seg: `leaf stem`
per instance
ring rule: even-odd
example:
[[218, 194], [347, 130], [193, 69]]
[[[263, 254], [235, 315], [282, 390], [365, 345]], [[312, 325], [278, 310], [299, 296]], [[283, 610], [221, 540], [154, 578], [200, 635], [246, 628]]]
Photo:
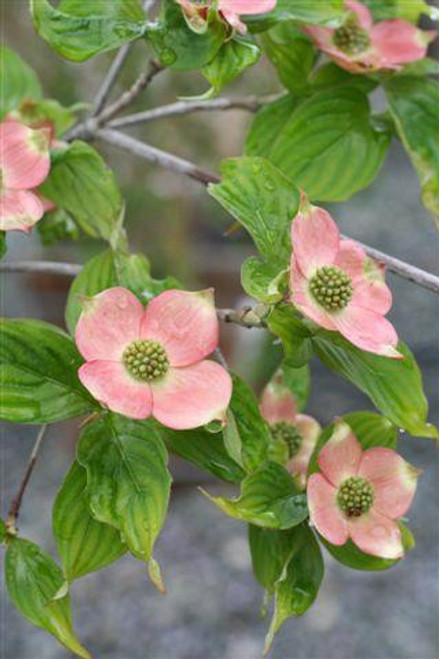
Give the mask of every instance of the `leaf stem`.
[[36, 463], [38, 455], [40, 449], [48, 427], [46, 423], [41, 428], [39, 432], [28, 461], [27, 466], [17, 492], [13, 498], [9, 509], [8, 518], [6, 522], [7, 531], [9, 535], [16, 535], [17, 531], [16, 524], [25, 491], [28, 484]]

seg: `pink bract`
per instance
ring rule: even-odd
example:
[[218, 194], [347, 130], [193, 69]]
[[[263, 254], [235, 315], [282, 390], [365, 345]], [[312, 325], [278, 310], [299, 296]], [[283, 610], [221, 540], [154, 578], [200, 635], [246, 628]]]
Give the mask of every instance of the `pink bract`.
[[303, 314], [327, 330], [338, 331], [348, 340], [362, 350], [397, 359], [403, 357], [396, 349], [398, 342], [397, 334], [390, 322], [384, 317], [391, 307], [392, 295], [384, 280], [384, 270], [365, 254], [364, 250], [352, 240], [341, 239], [338, 228], [328, 212], [321, 208], [310, 205], [304, 206], [292, 223], [291, 235], [293, 248], [290, 276], [291, 301]]
[[[313, 39], [318, 48], [327, 54], [341, 67], [353, 73], [366, 73], [383, 69], [398, 70], [406, 64], [416, 61], [425, 57], [429, 43], [438, 35], [433, 31], [422, 31], [410, 23], [401, 19], [386, 20], [374, 23], [369, 9], [364, 5], [353, 0], [346, 0], [344, 7], [352, 13], [342, 27], [338, 29], [316, 26], [306, 26], [305, 30]], [[353, 34], [357, 32], [357, 37], [351, 37], [354, 44], [356, 39], [357, 46], [348, 46], [342, 47], [343, 39], [348, 39], [347, 34]]]
[[0, 230], [19, 230], [27, 232], [44, 215], [44, 207], [39, 197], [31, 190], [43, 182], [48, 175], [50, 164], [49, 144], [50, 139], [46, 129], [34, 130], [23, 124], [14, 120], [8, 119], [0, 123]]
[[152, 415], [164, 425], [177, 430], [194, 428], [215, 420], [224, 420], [232, 391], [231, 377], [222, 366], [205, 358], [217, 348], [219, 339], [219, 328], [212, 289], [195, 293], [177, 290], [169, 290], [152, 299], [145, 309], [134, 294], [121, 286], [107, 290], [86, 301], [76, 329], [75, 337], [78, 348], [87, 362], [79, 369], [79, 377], [86, 388], [105, 406], [113, 411], [135, 419], [145, 419]]
[[304, 488], [306, 484], [306, 478], [309, 462], [321, 431], [319, 423], [309, 415], [297, 413], [296, 399], [283, 383], [281, 375], [276, 377], [267, 385], [263, 392], [260, 406], [261, 414], [271, 427], [272, 431], [276, 432], [276, 424], [286, 424], [287, 428], [292, 427], [297, 431], [301, 439], [298, 450], [289, 460], [286, 467], [296, 481], [299, 486]]
[[[350, 539], [365, 553], [388, 559], [397, 559], [403, 556], [404, 550], [400, 528], [396, 520], [406, 513], [412, 502], [415, 493], [419, 472], [393, 450], [379, 446], [364, 450], [349, 426], [344, 421], [338, 421], [331, 437], [324, 446], [318, 457], [319, 472], [309, 476], [307, 490], [310, 520], [320, 534], [333, 545], [342, 546]], [[357, 495], [363, 498], [351, 499]]]
[[[247, 26], [238, 18], [243, 15], [255, 15], [268, 12], [275, 8], [277, 0], [218, 0], [217, 9], [230, 26], [242, 34], [247, 33]], [[197, 18], [203, 21], [207, 21], [207, 11], [212, 6], [212, 2], [207, 1], [201, 4], [192, 2], [189, 0], [177, 0], [183, 9], [190, 23]]]

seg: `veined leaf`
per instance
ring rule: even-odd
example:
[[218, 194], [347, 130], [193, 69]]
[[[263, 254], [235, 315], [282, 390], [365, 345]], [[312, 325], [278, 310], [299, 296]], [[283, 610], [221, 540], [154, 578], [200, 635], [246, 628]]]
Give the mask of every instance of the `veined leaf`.
[[13, 110], [17, 109], [24, 99], [40, 99], [42, 94], [40, 83], [34, 71], [23, 61], [19, 55], [4, 45], [0, 45], [0, 64], [1, 86], [2, 91], [0, 101], [0, 119]]
[[287, 269], [279, 271], [279, 266], [272, 263], [265, 263], [261, 261], [256, 257], [250, 257], [242, 264], [241, 271], [241, 283], [243, 288], [246, 293], [257, 300], [268, 304], [272, 304], [278, 302], [282, 299], [287, 288]]
[[290, 91], [295, 92], [307, 86], [308, 79], [318, 55], [310, 38], [292, 22], [290, 23], [280, 23], [261, 36], [265, 52], [275, 68], [284, 87]]
[[285, 354], [284, 363], [288, 366], [295, 368], [303, 366], [309, 362], [312, 356], [312, 334], [296, 314], [293, 308], [290, 304], [280, 304], [272, 309], [266, 323], [271, 331], [281, 339]]
[[275, 603], [273, 615], [265, 643], [265, 655], [269, 651], [275, 635], [289, 617], [303, 615], [315, 601], [324, 576], [324, 566], [323, 559], [319, 545], [312, 531], [306, 525], [299, 525], [289, 531], [290, 537], [290, 552], [281, 573], [274, 586]]
[[126, 43], [143, 36], [146, 30], [147, 22], [138, 0], [113, 0], [109, 3], [105, 0], [89, 0], [85, 3], [80, 0], [63, 0], [56, 8], [46, 0], [30, 0], [31, 11], [35, 29], [42, 38], [46, 40], [52, 49], [63, 57], [78, 62], [85, 60], [99, 53], [117, 48]]
[[418, 174], [422, 190], [422, 199], [424, 204], [433, 214], [439, 226], [439, 83], [432, 79], [416, 77], [395, 76], [385, 84], [390, 111], [395, 122], [398, 133], [411, 160]]
[[320, 0], [277, 0], [276, 7], [270, 12], [264, 15], [244, 16], [244, 20], [252, 31], [260, 31], [268, 29], [280, 21], [295, 21], [307, 24], [324, 25], [334, 27], [339, 26], [343, 20], [345, 13], [343, 0], [326, 0], [323, 2]]
[[171, 478], [166, 466], [167, 460], [167, 453], [158, 433], [151, 423], [135, 421], [113, 414], [107, 414], [84, 427], [78, 447], [78, 461], [87, 471], [87, 492], [91, 512], [96, 520], [113, 526], [120, 531], [123, 539], [132, 553], [138, 558], [148, 561], [152, 558], [153, 546], [165, 520], [169, 497]]
[[308, 515], [305, 494], [297, 489], [290, 474], [279, 464], [275, 462], [266, 462], [262, 467], [242, 481], [240, 497], [233, 499], [228, 499], [224, 497], [213, 497], [205, 493], [207, 497], [228, 515], [237, 519], [251, 523], [255, 525], [273, 529], [286, 529], [295, 526], [304, 520]]
[[112, 526], [98, 521], [91, 515], [88, 503], [86, 471], [76, 460], [72, 465], [56, 497], [52, 513], [53, 529], [66, 580], [70, 582], [91, 572], [101, 569], [120, 558], [127, 550], [127, 545], [121, 542], [119, 531]]
[[369, 397], [377, 408], [398, 427], [406, 430], [413, 435], [421, 437], [439, 437], [439, 431], [431, 424], [427, 423], [428, 403], [423, 391], [421, 374], [418, 366], [410, 350], [401, 342], [397, 348], [405, 357], [401, 360], [391, 359], [360, 350], [336, 333], [320, 330], [312, 339], [315, 353], [325, 365], [353, 383]]
[[121, 226], [121, 219], [123, 207], [122, 198], [113, 174], [99, 154], [89, 145], [80, 141], [76, 141], [63, 149], [54, 152], [52, 159], [52, 165], [49, 176], [40, 188], [43, 195], [68, 213], [88, 235], [106, 240], [115, 247], [120, 236]]
[[270, 433], [268, 425], [261, 415], [256, 397], [248, 385], [238, 376], [233, 375], [233, 393], [229, 408], [229, 420], [223, 431], [225, 447], [231, 457], [247, 471], [251, 473], [258, 469], [267, 458], [270, 441]]
[[200, 468], [227, 482], [234, 483], [240, 483], [245, 476], [245, 471], [230, 457], [225, 448], [222, 433], [211, 433], [202, 428], [184, 431], [176, 431], [160, 426], [159, 432], [169, 451]]
[[272, 119], [268, 105], [261, 118], [257, 117], [248, 137], [246, 151], [248, 155], [265, 157], [284, 173], [291, 181], [304, 190], [311, 200], [330, 201], [343, 201], [371, 183], [383, 163], [391, 138], [389, 133], [373, 123], [370, 111], [370, 106], [366, 95], [356, 87], [341, 86], [327, 91], [318, 91], [299, 102], [286, 122], [284, 113], [281, 114], [276, 137], [271, 143], [260, 139], [260, 134], [266, 130], [273, 132]]
[[270, 163], [262, 158], [251, 158], [243, 157], [224, 161], [221, 166], [222, 182], [208, 187], [209, 194], [213, 197], [241, 223], [251, 235], [258, 249], [266, 262], [278, 265], [280, 271], [288, 265], [291, 250], [289, 232], [291, 221], [297, 213], [299, 204], [299, 193], [296, 187]]
[[417, 23], [421, 14], [431, 15], [433, 17], [433, 7], [423, 0], [364, 0], [364, 4], [368, 6], [372, 13], [375, 21], [380, 21], [398, 18]]
[[102, 291], [117, 285], [117, 279], [113, 253], [110, 248], [92, 258], [84, 267], [74, 280], [70, 288], [67, 300], [65, 314], [67, 326], [71, 334], [73, 334], [80, 315], [82, 311], [82, 307], [81, 298], [92, 297]]
[[158, 23], [148, 25], [147, 37], [161, 62], [165, 66], [170, 66], [177, 70], [187, 70], [200, 69], [205, 66], [216, 56], [226, 37], [226, 29], [223, 21], [209, 18], [209, 24], [207, 29], [201, 33], [194, 32], [187, 24], [180, 6], [173, 0], [162, 0], [162, 10]]
[[260, 50], [256, 43], [246, 39], [234, 37], [223, 44], [213, 59], [203, 67], [202, 72], [205, 77], [211, 85], [211, 89], [204, 94], [202, 98], [210, 98], [218, 94], [224, 86], [236, 79], [245, 69], [255, 64], [258, 60], [260, 56]]
[[0, 386], [2, 394], [0, 398], [0, 419], [22, 423], [49, 423], [82, 415], [93, 410], [96, 404], [78, 380], [77, 371], [83, 362], [72, 340], [57, 327], [37, 320], [17, 320], [3, 319], [0, 326]]
[[32, 624], [47, 631], [53, 635], [67, 648], [76, 655], [85, 659], [91, 659], [91, 656], [75, 637], [72, 625], [69, 596], [67, 595], [58, 599], [53, 599], [64, 585], [64, 577], [60, 569], [49, 555], [32, 542], [19, 538], [14, 538], [9, 544], [6, 554], [5, 564], [6, 584], [8, 593], [17, 610]]

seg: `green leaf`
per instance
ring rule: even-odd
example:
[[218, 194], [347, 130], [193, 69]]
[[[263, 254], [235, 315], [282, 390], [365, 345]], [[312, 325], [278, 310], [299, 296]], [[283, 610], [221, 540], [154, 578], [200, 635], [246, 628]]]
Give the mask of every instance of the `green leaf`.
[[68, 649], [83, 659], [91, 659], [91, 656], [75, 637], [72, 625], [69, 596], [67, 595], [59, 599], [53, 599], [64, 585], [64, 577], [60, 569], [49, 555], [32, 542], [19, 538], [14, 538], [10, 543], [6, 552], [5, 567], [6, 584], [8, 593], [17, 610], [32, 624], [51, 633]]
[[365, 352], [355, 347], [337, 333], [320, 330], [312, 339], [315, 353], [324, 364], [350, 381], [368, 396], [379, 410], [399, 428], [404, 429], [413, 435], [421, 437], [439, 437], [438, 429], [427, 422], [428, 403], [423, 391], [421, 374], [418, 366], [410, 350], [401, 342], [397, 348], [405, 357], [400, 361]]
[[231, 457], [248, 472], [253, 472], [258, 469], [267, 458], [271, 437], [268, 425], [261, 415], [256, 397], [250, 387], [237, 375], [233, 375], [233, 392], [228, 413], [228, 422], [223, 431], [225, 447]]
[[57, 208], [45, 213], [44, 217], [37, 224], [37, 230], [44, 246], [50, 246], [61, 240], [68, 238], [73, 240], [77, 240], [79, 236], [79, 231], [77, 226], [68, 214], [62, 209]]
[[324, 575], [324, 566], [323, 559], [319, 545], [312, 531], [306, 525], [300, 525], [290, 531], [290, 555], [275, 585], [275, 599], [274, 612], [265, 643], [265, 654], [267, 654], [271, 646], [275, 635], [289, 617], [303, 615], [310, 607], [317, 597]]
[[433, 7], [429, 5], [423, 0], [364, 0], [364, 4], [367, 5], [372, 12], [375, 21], [380, 21], [398, 18], [412, 22], [417, 23], [421, 14], [424, 14], [433, 16]]
[[272, 263], [265, 263], [261, 261], [256, 257], [250, 257], [242, 264], [241, 271], [241, 283], [243, 288], [246, 293], [257, 300], [268, 304], [272, 304], [278, 302], [283, 298], [288, 286], [287, 279], [287, 269], [279, 271], [279, 266]]
[[212, 19], [209, 23], [208, 29], [201, 33], [196, 33], [188, 27], [181, 8], [174, 0], [164, 0], [162, 4], [162, 12], [158, 23], [148, 25], [147, 37], [161, 62], [165, 66], [170, 66], [177, 70], [187, 70], [200, 69], [208, 64], [215, 56], [221, 47], [226, 36], [226, 29], [223, 21]]
[[418, 175], [421, 183], [423, 203], [433, 214], [439, 225], [439, 82], [427, 78], [395, 76], [384, 85], [390, 109], [400, 137]]
[[281, 575], [285, 565], [290, 556], [296, 531], [300, 526], [290, 529], [282, 531], [264, 528], [250, 524], [248, 527], [248, 534], [250, 551], [251, 555], [253, 572], [257, 580], [263, 587], [269, 595], [273, 595], [275, 591], [275, 585]]
[[289, 21], [293, 20], [306, 24], [325, 25], [335, 27], [340, 25], [344, 16], [344, 0], [326, 0], [323, 2], [320, 0], [277, 0], [275, 9], [265, 15], [244, 16], [243, 19], [252, 31], [259, 31], [267, 29], [280, 21]]
[[17, 320], [3, 319], [0, 326], [0, 387], [2, 394], [0, 401], [0, 418], [11, 422], [42, 424], [58, 421], [82, 415], [93, 410], [96, 404], [80, 383], [77, 374], [82, 360], [72, 340], [57, 327], [37, 320]]
[[0, 518], [0, 543], [3, 542], [6, 537], [6, 525], [3, 519]]
[[122, 198], [113, 174], [99, 154], [89, 145], [80, 141], [75, 141], [64, 149], [54, 152], [52, 159], [52, 165], [49, 176], [40, 188], [42, 194], [68, 213], [89, 236], [101, 238], [108, 241], [115, 247], [120, 237], [123, 206]]
[[90, 512], [88, 503], [86, 470], [75, 461], [68, 472], [55, 500], [52, 513], [53, 530], [66, 579], [70, 582], [91, 572], [101, 569], [120, 558], [127, 550], [127, 546], [121, 541], [119, 532], [113, 527], [95, 520]]
[[343, 201], [370, 184], [377, 174], [384, 160], [390, 141], [389, 133], [376, 126], [372, 120], [367, 96], [357, 88], [344, 86], [326, 91], [316, 92], [296, 106], [286, 123], [284, 113], [280, 114], [282, 125], [277, 127], [276, 137], [270, 143], [257, 137], [266, 130], [272, 131], [270, 110], [266, 107], [264, 115], [251, 129], [246, 151], [249, 155], [265, 157], [299, 187], [303, 189], [312, 200], [329, 201]]
[[424, 58], [410, 63], [404, 66], [401, 71], [396, 74], [398, 77], [405, 76], [409, 76], [414, 77], [418, 76], [422, 77], [430, 75], [439, 76], [439, 61], [433, 59], [428, 57]]
[[160, 426], [159, 432], [169, 451], [185, 460], [223, 480], [232, 483], [240, 483], [246, 475], [244, 471], [229, 455], [225, 448], [222, 432], [212, 433], [203, 428], [184, 431], [176, 431]]
[[17, 109], [24, 99], [37, 99], [41, 98], [42, 92], [38, 78], [32, 69], [24, 62], [19, 55], [2, 44], [0, 47], [0, 64], [1, 86], [2, 91], [0, 101], [0, 119], [13, 110]]
[[327, 62], [315, 70], [311, 76], [310, 82], [312, 86], [312, 91], [322, 91], [331, 89], [342, 86], [354, 87], [367, 94], [374, 90], [378, 86], [378, 82], [365, 75], [361, 74], [355, 75], [343, 69], [333, 62]]
[[102, 291], [117, 285], [117, 279], [114, 261], [114, 256], [112, 250], [108, 249], [92, 258], [83, 268], [74, 280], [70, 288], [67, 300], [65, 315], [67, 327], [73, 336], [75, 328], [82, 310], [81, 298], [92, 297]]
[[283, 383], [290, 391], [294, 396], [296, 400], [298, 411], [302, 411], [306, 406], [308, 400], [310, 388], [310, 371], [307, 365], [300, 367], [289, 367], [285, 361], [282, 364], [280, 371]]
[[290, 474], [279, 463], [268, 461], [254, 473], [246, 477], [242, 482], [240, 496], [235, 499], [228, 499], [224, 497], [213, 497], [205, 493], [207, 497], [229, 516], [260, 526], [273, 529], [285, 529], [295, 526], [304, 520], [308, 515], [306, 500], [306, 495], [296, 487]]
[[56, 9], [46, 0], [31, 0], [30, 4], [33, 21], [36, 30], [41, 37], [46, 40], [52, 49], [61, 56], [76, 62], [83, 61], [99, 53], [114, 49], [143, 36], [148, 25], [138, 0], [114, 0], [110, 2], [103, 0], [89, 0], [86, 4], [81, 0], [63, 0]]
[[0, 231], [0, 259], [4, 257], [7, 251], [6, 232], [4, 231]]
[[307, 86], [309, 76], [317, 58], [317, 53], [310, 38], [293, 23], [288, 22], [279, 24], [262, 35], [262, 42], [267, 56], [276, 69], [280, 79], [285, 88], [293, 92]]
[[299, 192], [289, 180], [270, 163], [262, 158], [250, 158], [245, 157], [226, 160], [221, 165], [222, 182], [218, 184], [208, 186], [209, 193], [245, 227], [252, 237], [258, 249], [265, 260], [279, 266], [279, 271], [288, 266], [291, 251], [289, 231], [291, 222], [298, 210], [299, 202]]
[[122, 539], [135, 556], [146, 561], [151, 560], [154, 543], [165, 520], [169, 498], [171, 478], [167, 468], [167, 453], [159, 435], [152, 425], [145, 422], [135, 421], [113, 414], [106, 415], [87, 425], [82, 432], [78, 448], [78, 462], [87, 469], [87, 492], [91, 512], [96, 520], [113, 526], [121, 532]]
[[245, 69], [255, 64], [258, 60], [260, 56], [260, 49], [254, 42], [238, 37], [234, 37], [223, 44], [215, 56], [208, 64], [203, 67], [202, 72], [205, 77], [211, 85], [211, 89], [206, 92], [202, 97], [206, 99], [216, 96], [224, 86], [236, 79]]
[[295, 96], [287, 94], [279, 99], [263, 106], [256, 114], [252, 122], [249, 133], [247, 135], [245, 147], [245, 154], [248, 156], [260, 155], [269, 153], [272, 145], [289, 120], [295, 110], [305, 98], [304, 96]]
[[296, 314], [293, 308], [290, 304], [280, 304], [273, 308], [270, 313], [267, 320], [267, 324], [271, 332], [272, 332], [281, 339], [285, 354], [284, 363], [288, 366], [295, 368], [301, 367], [308, 363], [311, 358], [313, 353], [312, 342], [312, 334]]

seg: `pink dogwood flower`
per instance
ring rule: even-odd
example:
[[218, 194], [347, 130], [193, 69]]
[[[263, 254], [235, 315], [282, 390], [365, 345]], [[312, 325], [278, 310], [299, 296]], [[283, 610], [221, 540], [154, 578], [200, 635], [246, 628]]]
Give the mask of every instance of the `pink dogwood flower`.
[[318, 26], [306, 26], [305, 30], [312, 38], [318, 48], [327, 54], [341, 67], [353, 73], [366, 73], [383, 69], [398, 70], [406, 64], [423, 58], [426, 54], [428, 45], [436, 36], [435, 31], [422, 31], [407, 21], [400, 19], [383, 20], [374, 24], [370, 10], [364, 5], [354, 0], [346, 0], [345, 5], [346, 9], [350, 10], [350, 14], [342, 26], [336, 29]]
[[204, 358], [217, 348], [219, 339], [219, 326], [214, 305], [213, 290], [209, 289], [196, 293], [174, 290], [166, 291], [151, 300], [146, 309], [132, 292], [122, 287], [113, 287], [86, 301], [76, 329], [75, 338], [79, 350], [86, 361], [79, 369], [79, 379], [97, 400], [114, 412], [136, 419], [146, 419], [152, 415], [164, 425], [177, 430], [195, 428], [216, 419], [224, 420], [232, 391], [232, 381], [227, 371], [218, 364]]
[[288, 460], [286, 467], [300, 487], [304, 488], [306, 484], [306, 478], [309, 462], [321, 430], [319, 423], [310, 416], [298, 413], [295, 397], [282, 382], [282, 377], [275, 376], [272, 382], [267, 385], [263, 392], [260, 407], [262, 415], [269, 425], [274, 441], [286, 445]]
[[293, 248], [290, 276], [291, 301], [298, 310], [319, 325], [328, 330], [338, 331], [353, 344], [363, 350], [392, 358], [403, 358], [396, 348], [399, 339], [393, 326], [384, 316], [391, 309], [392, 295], [384, 280], [384, 269], [367, 256], [363, 249], [352, 240], [341, 239], [338, 228], [328, 212], [316, 206], [309, 205], [302, 209], [292, 223], [291, 235]]
[[197, 31], [202, 31], [207, 25], [208, 16], [210, 8], [216, 8], [224, 20], [234, 29], [242, 34], [246, 34], [247, 30], [247, 26], [240, 20], [240, 16], [245, 15], [260, 14], [268, 12], [275, 8], [277, 0], [209, 0], [198, 2], [191, 0], [176, 0], [181, 6], [190, 25]]
[[408, 463], [392, 449], [381, 447], [374, 447], [364, 451], [351, 429], [344, 421], [338, 421], [332, 436], [318, 455], [318, 463], [321, 473], [314, 473], [309, 477], [307, 490], [310, 521], [327, 541], [336, 546], [344, 545], [349, 538], [365, 553], [389, 559], [397, 559], [403, 557], [404, 551], [400, 528], [396, 520], [405, 514], [412, 502], [420, 472]]
[[40, 198], [33, 190], [44, 181], [50, 170], [50, 158], [49, 147], [50, 137], [46, 128], [34, 130], [24, 124], [8, 119], [0, 123], [0, 231], [19, 230], [26, 232], [44, 215], [44, 206]]

